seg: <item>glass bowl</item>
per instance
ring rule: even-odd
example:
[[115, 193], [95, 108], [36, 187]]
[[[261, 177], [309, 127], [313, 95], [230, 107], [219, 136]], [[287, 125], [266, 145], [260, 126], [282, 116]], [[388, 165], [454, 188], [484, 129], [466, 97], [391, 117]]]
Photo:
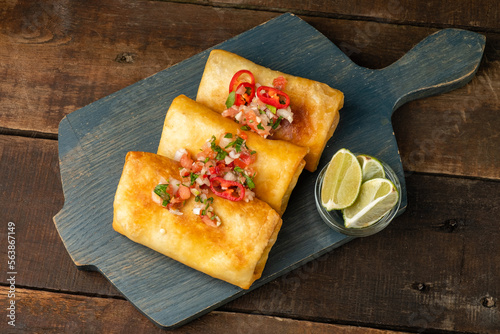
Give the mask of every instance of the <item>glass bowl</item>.
[[360, 228], [349, 228], [345, 227], [341, 210], [336, 210], [328, 211], [321, 205], [321, 189], [324, 177], [328, 164], [323, 167], [316, 180], [315, 187], [315, 200], [317, 209], [324, 222], [330, 227], [336, 231], [349, 236], [362, 237], [372, 235], [386, 228], [396, 215], [401, 205], [401, 187], [399, 179], [391, 167], [382, 161], [381, 162], [385, 171], [385, 177], [393, 182], [399, 194], [399, 199], [395, 206], [379, 220], [368, 227]]

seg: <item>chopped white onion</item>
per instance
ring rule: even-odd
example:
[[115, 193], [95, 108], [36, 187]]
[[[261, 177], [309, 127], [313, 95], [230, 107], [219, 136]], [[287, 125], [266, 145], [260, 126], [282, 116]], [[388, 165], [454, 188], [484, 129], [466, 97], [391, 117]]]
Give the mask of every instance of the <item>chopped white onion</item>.
[[169, 209], [169, 213], [170, 212], [176, 215], [183, 215], [183, 213], [178, 210]]
[[219, 146], [222, 148], [225, 148], [232, 140], [232, 138], [227, 138], [223, 136], [220, 140], [219, 142]]
[[205, 185], [209, 186], [210, 184], [209, 180], [207, 180], [209, 179], [202, 176], [201, 176], [197, 178], [195, 182], [200, 186]]
[[235, 158], [232, 158], [231, 155], [232, 151], [233, 152], [232, 150], [229, 154], [229, 156], [226, 156], [224, 159], [225, 164], [229, 164], [234, 161]]
[[[236, 151], [235, 150], [231, 150], [229, 153], [229, 157], [233, 159], [233, 160], [238, 158], [240, 157], [240, 153], [236, 153]], [[227, 161], [226, 164], [229, 164], [230, 162], [228, 163]]]
[[242, 111], [238, 112], [235, 116], [235, 118], [239, 123], [242, 115]]
[[245, 194], [244, 198], [245, 202], [248, 202], [254, 199], [255, 195], [255, 194], [252, 190], [248, 189], [245, 189]]
[[194, 208], [193, 209], [193, 214], [197, 215], [201, 215], [200, 214], [202, 210], [202, 208], [200, 207], [196, 207]]
[[172, 187], [173, 193], [176, 194], [178, 190], [179, 186], [182, 183], [178, 180], [173, 178], [170, 178], [170, 184]]
[[279, 109], [277, 110], [277, 114], [285, 119], [287, 119], [291, 124], [293, 121], [293, 114], [288, 106], [286, 109]]
[[231, 181], [235, 181], [237, 180], [237, 176], [232, 172], [229, 172], [225, 174], [223, 178], [226, 180]]
[[187, 152], [186, 149], [182, 148], [182, 149], [177, 150], [174, 155], [174, 160], [176, 161], [180, 161], [183, 155], [188, 153]]

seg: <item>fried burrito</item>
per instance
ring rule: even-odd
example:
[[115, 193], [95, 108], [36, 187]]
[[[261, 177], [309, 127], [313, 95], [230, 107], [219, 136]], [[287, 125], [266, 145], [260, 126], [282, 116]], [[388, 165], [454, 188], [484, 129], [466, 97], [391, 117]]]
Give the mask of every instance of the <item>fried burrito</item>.
[[[247, 290], [254, 281], [260, 277], [268, 257], [269, 252], [276, 240], [282, 221], [278, 213], [267, 204], [255, 198], [251, 201], [232, 201], [216, 196], [209, 190], [200, 195], [183, 199], [181, 193], [182, 204], [172, 207], [164, 205], [165, 198], [159, 190], [159, 185], [165, 185], [170, 188], [179, 177], [180, 164], [172, 159], [152, 153], [138, 152], [129, 152], [126, 157], [122, 174], [117, 189], [114, 201], [114, 210], [113, 229], [131, 240], [148, 247], [188, 266], [211, 276], [228, 282]], [[220, 224], [205, 223], [200, 213], [208, 207], [216, 213]], [[182, 185], [178, 185], [175, 191], [168, 190], [163, 194], [172, 193], [172, 202], [181, 192]], [[199, 200], [204, 195], [205, 201]], [[201, 205], [202, 210], [197, 209]]]
[[[242, 130], [238, 124], [181, 94], [173, 100], [165, 118], [164, 125], [157, 153], [175, 160], [183, 160], [181, 150], [188, 153], [195, 164], [201, 164], [208, 159], [206, 155], [198, 156], [207, 150], [217, 150], [217, 157], [210, 168], [214, 169], [214, 173], [227, 170], [236, 175], [220, 175], [229, 180], [245, 177], [256, 197], [267, 203], [281, 215], [285, 210], [290, 196], [305, 165], [304, 157], [308, 154], [308, 149], [285, 141], [277, 140], [267, 140], [252, 132]], [[247, 174], [242, 172], [248, 164], [253, 171]], [[204, 178], [198, 178], [195, 182], [203, 182]], [[243, 146], [247, 146], [247, 153], [243, 150]], [[226, 152], [229, 148], [234, 151]], [[244, 140], [246, 145], [241, 145]]]
[[286, 74], [263, 67], [235, 54], [222, 50], [213, 50], [209, 55], [198, 90], [196, 101], [220, 113], [224, 116], [234, 119], [240, 124], [248, 127], [265, 138], [284, 140], [310, 149], [305, 158], [306, 164], [305, 168], [310, 171], [315, 171], [322, 153], [327, 142], [331, 137], [339, 121], [339, 110], [343, 107], [344, 95], [339, 90], [331, 88], [326, 84], [311, 80]]

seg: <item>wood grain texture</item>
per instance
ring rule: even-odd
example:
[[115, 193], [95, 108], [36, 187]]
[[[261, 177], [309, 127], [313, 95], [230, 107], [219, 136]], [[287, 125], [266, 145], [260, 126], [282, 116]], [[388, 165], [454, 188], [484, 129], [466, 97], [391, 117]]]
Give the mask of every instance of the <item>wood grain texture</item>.
[[409, 201], [408, 210], [381, 233], [369, 238], [355, 240], [227, 305], [224, 309], [238, 312], [251, 310], [283, 316], [298, 316], [325, 319], [340, 318], [348, 324], [362, 318], [365, 324], [383, 323], [393, 326], [404, 325], [406, 330], [419, 331], [443, 330], [476, 333], [500, 333], [500, 269], [498, 265], [500, 251], [498, 221], [500, 194], [500, 186], [498, 182], [427, 176], [413, 174], [407, 178]]
[[[499, 8], [492, 3], [476, 0], [471, 1], [461, 0], [454, 1], [450, 0], [445, 1], [433, 0], [422, 3], [409, 0], [397, 0], [385, 1], [381, 0], [371, 1], [358, 0], [354, 1], [342, 0], [333, 1], [325, 0], [308, 1], [294, 0], [274, 0], [270, 1], [256, 0], [217, 0], [209, 2], [213, 5], [227, 7], [244, 8], [285, 12], [295, 12], [299, 14], [340, 17], [353, 17], [386, 22], [444, 27], [452, 25], [472, 29], [485, 29], [498, 30], [500, 26]], [[207, 4], [205, 0], [179, 0], [177, 2]]]
[[[358, 239], [272, 282], [188, 325], [189, 332], [220, 332], [226, 328], [238, 328], [235, 322], [260, 324], [254, 313], [263, 313], [274, 325], [258, 325], [271, 331], [302, 329], [300, 323], [289, 318], [311, 320], [311, 328], [321, 331], [325, 327], [314, 327], [317, 321], [407, 330], [412, 332], [499, 333], [498, 222], [498, 184], [487, 179], [499, 180], [498, 138], [500, 75], [499, 49], [498, 12], [496, 1], [477, 3], [458, 1], [449, 6], [437, 7], [432, 0], [425, 5], [403, 1], [377, 2], [353, 2], [341, 7], [337, 2], [327, 2], [323, 8], [314, 8], [315, 2], [273, 1], [257, 2], [258, 10], [233, 9], [248, 7], [249, 1], [221, 1], [219, 8], [170, 2], [87, 1], [83, 6], [79, 2], [50, 0], [38, 2], [7, 0], [0, 7], [0, 134], [12, 134], [0, 137], [0, 216], [16, 222], [19, 232], [20, 286], [83, 294], [90, 297], [27, 290], [23, 290], [23, 299], [28, 300], [27, 294], [42, 294], [32, 298], [46, 307], [29, 307], [30, 314], [18, 312], [28, 321], [18, 331], [43, 332], [46, 328], [58, 333], [68, 323], [72, 332], [84, 331], [85, 318], [94, 319], [89, 328], [112, 330], [106, 322], [123, 329], [123, 319], [139, 332], [153, 332], [156, 328], [140, 314], [99, 273], [76, 270], [50, 219], [63, 203], [57, 163], [57, 142], [12, 136], [17, 134], [56, 137], [58, 123], [64, 115], [159, 71], [282, 13], [284, 6], [298, 6], [293, 10], [336, 44], [359, 65], [371, 68], [382, 68], [393, 63], [423, 38], [443, 27], [464, 27], [483, 32], [487, 37], [485, 56], [476, 77], [466, 86], [446, 94], [410, 102], [397, 110], [393, 117], [393, 123], [407, 177], [409, 205], [406, 213], [381, 234], [365, 239]], [[0, 258], [5, 258], [6, 241], [4, 229], [0, 233]], [[403, 11], [385, 10], [388, 3], [405, 6]], [[478, 179], [446, 178], [444, 174], [473, 177]], [[110, 300], [119, 304], [101, 310]], [[121, 318], [112, 320], [111, 310]], [[206, 325], [215, 313], [215, 323]], [[420, 175], [418, 171], [437, 175]], [[42, 191], [32, 191], [34, 185]], [[100, 298], [114, 296], [120, 299]]]
[[[193, 97], [202, 74], [208, 54], [208, 50], [66, 116], [59, 125], [59, 153], [65, 200], [64, 207], [53, 219], [72, 260], [79, 266], [100, 271], [138, 308], [160, 326], [168, 328], [181, 325], [243, 294], [241, 290], [205, 276], [137, 245], [122, 240], [110, 226], [113, 214], [112, 202], [125, 155], [130, 150], [152, 152], [156, 150], [166, 107], [180, 93]], [[382, 70], [371, 70], [356, 66], [334, 45], [316, 30], [295, 15], [285, 14], [223, 43], [216, 47], [233, 52], [267, 67], [325, 83], [342, 91], [346, 95], [338, 128], [324, 150], [318, 172], [338, 149], [347, 147], [354, 152], [361, 152], [374, 156], [388, 164], [399, 178], [401, 203], [399, 214], [406, 208], [406, 190], [403, 170], [390, 120], [393, 110], [403, 103], [418, 98], [446, 92], [466, 84], [476, 72], [484, 49], [484, 36], [459, 29], [445, 29], [427, 37], [394, 64]], [[290, 207], [283, 217], [283, 227], [272, 250], [261, 278], [251, 288], [255, 288], [348, 241], [346, 237], [328, 229], [316, 212], [313, 185], [318, 173], [302, 174], [290, 199]], [[285, 61], [275, 56], [281, 51], [294, 55]], [[166, 300], [170, 301], [159, 309], [158, 302]], [[249, 45], [257, 46], [267, 51], [263, 53]], [[294, 31], [293, 35], [285, 35], [290, 31]]]
[[[17, 319], [15, 328], [9, 326], [4, 320], [0, 324], [0, 330], [4, 333], [104, 333], [128, 333], [132, 331], [137, 334], [146, 333], [165, 333], [165, 331], [155, 326], [126, 301], [118, 299], [82, 296], [24, 289], [16, 289], [16, 295]], [[176, 334], [189, 333], [197, 333], [212, 334], [219, 333], [250, 334], [254, 333], [299, 334], [329, 333], [346, 334], [397, 334], [403, 332], [343, 325], [310, 322], [255, 314], [243, 314], [214, 311], [175, 331]], [[0, 301], [4, 306], [11, 300], [8, 298], [9, 288], [0, 286]]]
[[[51, 218], [61, 209], [64, 201], [59, 171], [57, 145], [56, 141], [0, 135], [0, 173], [1, 177], [0, 196], [0, 215], [2, 219], [2, 226], [6, 226], [7, 222], [11, 221], [16, 224], [16, 232], [19, 239], [16, 245], [17, 252], [16, 261], [20, 274], [17, 278], [17, 285], [38, 288], [47, 288], [66, 291], [79, 291], [83, 293], [102, 295], [120, 295], [117, 291], [110, 285], [103, 276], [95, 272], [86, 272], [77, 270], [62, 243]], [[0, 253], [2, 258], [6, 258], [7, 245], [6, 228], [1, 232], [0, 245]], [[3, 275], [1, 279], [1, 283], [6, 283], [7, 276]]]
[[[500, 189], [498, 182], [440, 177], [413, 174], [406, 177], [410, 196], [408, 210], [383, 232], [369, 238], [355, 240], [300, 268], [224, 306], [221, 310], [264, 314], [286, 317], [369, 326], [385, 324], [406, 330], [426, 329], [498, 333], [500, 293], [499, 270], [496, 264], [500, 262], [499, 233], [496, 220]], [[122, 297], [99, 273], [77, 270], [68, 255], [50, 219], [62, 204], [62, 195], [58, 179], [56, 142], [8, 136], [2, 137], [0, 174], [9, 176], [2, 181], [2, 197], [0, 211], [17, 224], [18, 231], [19, 285], [24, 286], [92, 295]], [[20, 165], [55, 164], [41, 179], [37, 169], [18, 170]], [[0, 231], [0, 256], [5, 259], [6, 241], [4, 231]], [[15, 204], [23, 198], [31, 204], [26, 214]], [[35, 183], [42, 192], [18, 191], [30, 183]], [[486, 297], [493, 301], [494, 307], [483, 306]], [[51, 193], [52, 200], [48, 203], [42, 198]], [[7, 284], [6, 278], [2, 278], [2, 284]], [[13, 201], [3, 200], [12, 196]], [[22, 155], [18, 152], [27, 147]]]
[[[15, 133], [19, 131], [56, 135], [58, 122], [67, 114], [189, 57], [278, 15], [272, 12], [220, 8], [165, 2], [108, 2], [88, 1], [84, 5], [79, 2], [69, 2], [63, 7], [55, 0], [36, 3], [21, 1], [2, 7], [0, 25], [0, 72], [3, 78], [0, 82], [2, 101], [0, 108], [0, 133]], [[394, 129], [398, 140], [402, 142], [400, 149], [405, 169], [410, 171], [499, 178], [498, 155], [487, 155], [498, 147], [499, 141], [494, 125], [498, 120], [500, 83], [499, 34], [484, 28], [487, 39], [485, 54], [477, 75], [467, 87], [442, 95], [404, 105], [394, 115]], [[359, 65], [370, 68], [380, 68], [390, 65], [426, 36], [436, 31], [435, 28], [388, 24], [378, 21], [348, 20], [309, 16], [301, 16], [336, 44]], [[469, 13], [477, 23], [486, 16], [478, 15], [483, 9], [479, 6]], [[477, 150], [462, 151], [461, 147], [480, 141]], [[456, 11], [463, 11], [466, 6], [459, 1]], [[466, 139], [475, 134], [482, 134], [472, 140]], [[184, 40], [183, 48], [179, 47], [179, 38]], [[179, 22], [179, 16], [188, 18]], [[409, 116], [412, 122], [403, 122]], [[457, 127], [451, 120], [459, 121]]]

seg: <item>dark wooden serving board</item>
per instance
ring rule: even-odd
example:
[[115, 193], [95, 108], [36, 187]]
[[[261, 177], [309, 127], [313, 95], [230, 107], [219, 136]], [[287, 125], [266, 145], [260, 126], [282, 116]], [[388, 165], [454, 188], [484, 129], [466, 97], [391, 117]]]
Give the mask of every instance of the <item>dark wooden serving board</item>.
[[[129, 240], [112, 229], [113, 210], [112, 203], [127, 151], [134, 150], [156, 152], [166, 112], [172, 100], [181, 93], [194, 99], [210, 49], [70, 114], [59, 123], [59, 152], [61, 176], [65, 200], [64, 208], [54, 217], [55, 225], [72, 259], [79, 268], [99, 271], [138, 309], [160, 327], [170, 328], [181, 325], [241, 295], [246, 291], [196, 271]], [[405, 179], [391, 122], [392, 112], [407, 101], [452, 90], [467, 83], [475, 74], [484, 50], [485, 37], [464, 30], [446, 29], [429, 36], [394, 64], [381, 70], [371, 70], [357, 66], [323, 35], [294, 15], [285, 14], [214, 47], [231, 51], [262, 65], [291, 74], [323, 82], [344, 92], [345, 104], [340, 114], [340, 124], [324, 151], [317, 173], [303, 172], [292, 195], [277, 242], [272, 250], [263, 275], [250, 289], [256, 288], [352, 239], [335, 232], [323, 223], [315, 208], [313, 189], [317, 174], [339, 148], [345, 147], [355, 152], [363, 152], [384, 160], [396, 171], [402, 186], [401, 213], [407, 205]]]

